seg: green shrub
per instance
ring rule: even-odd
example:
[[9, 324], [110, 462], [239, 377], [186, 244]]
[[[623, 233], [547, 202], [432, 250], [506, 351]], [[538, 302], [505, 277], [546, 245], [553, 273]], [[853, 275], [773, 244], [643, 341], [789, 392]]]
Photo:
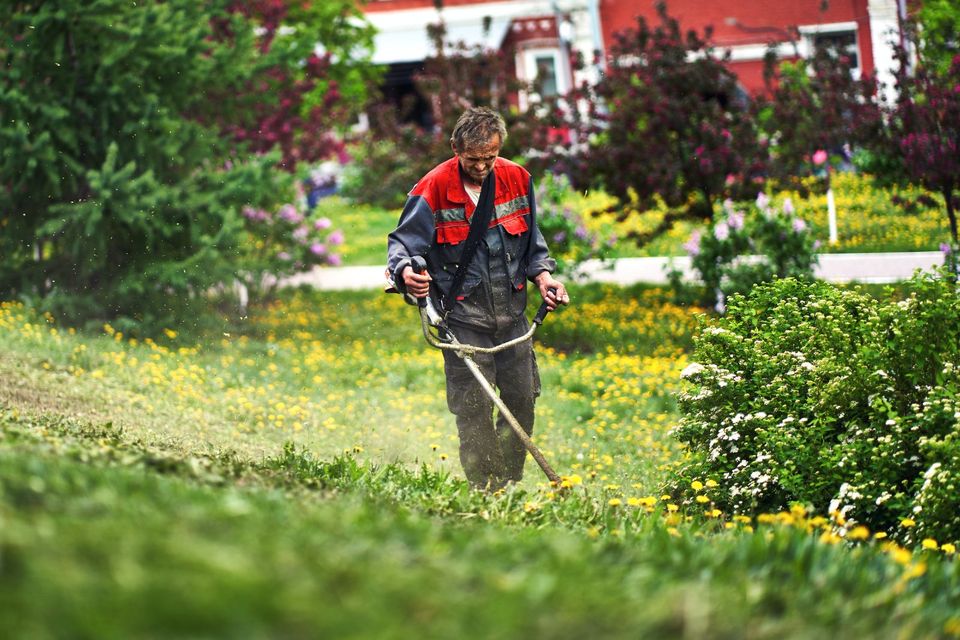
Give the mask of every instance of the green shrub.
[[[797, 216], [791, 200], [787, 198], [779, 209], [773, 207], [769, 198], [762, 191], [756, 199], [755, 206], [748, 209], [740, 208], [730, 200], [724, 202], [725, 217], [714, 222], [705, 234], [696, 229], [684, 247], [690, 255], [691, 263], [704, 287], [702, 303], [723, 312], [726, 298], [737, 293], [745, 294], [757, 283], [785, 277], [810, 278], [817, 259], [814, 252], [819, 246], [805, 220]], [[671, 283], [679, 295], [683, 288], [678, 271], [670, 272]]]
[[[713, 479], [719, 484], [710, 497], [718, 506], [738, 512], [773, 511], [797, 500], [833, 514], [840, 525], [861, 524], [899, 534], [908, 541], [928, 536], [954, 540], [960, 538], [960, 501], [955, 490], [959, 470], [957, 437], [960, 346], [960, 300], [953, 285], [938, 274], [918, 274], [908, 283], [905, 300], [883, 301], [828, 285], [788, 279], [758, 286], [748, 297], [732, 297], [727, 315], [712, 326], [702, 326], [691, 364], [683, 373], [688, 385], [679, 399], [683, 415], [675, 435], [690, 447], [691, 456], [676, 482], [686, 487], [693, 479]], [[917, 521], [916, 529], [900, 529], [904, 517]]]

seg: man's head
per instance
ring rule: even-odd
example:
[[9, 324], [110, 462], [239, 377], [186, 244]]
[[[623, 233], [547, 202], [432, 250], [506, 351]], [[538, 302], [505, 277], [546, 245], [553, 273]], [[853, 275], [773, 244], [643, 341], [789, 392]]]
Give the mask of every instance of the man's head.
[[497, 112], [485, 107], [469, 108], [458, 119], [450, 139], [452, 149], [459, 159], [461, 167], [469, 180], [479, 185], [491, 171], [507, 134], [504, 120]]

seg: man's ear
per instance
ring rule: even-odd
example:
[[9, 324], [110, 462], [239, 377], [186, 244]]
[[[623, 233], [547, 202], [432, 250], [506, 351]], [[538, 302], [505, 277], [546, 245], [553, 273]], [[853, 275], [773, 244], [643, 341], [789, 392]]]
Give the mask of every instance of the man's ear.
[[451, 149], [455, 155], [458, 155], [458, 152], [453, 141], [451, 141], [450, 144]]

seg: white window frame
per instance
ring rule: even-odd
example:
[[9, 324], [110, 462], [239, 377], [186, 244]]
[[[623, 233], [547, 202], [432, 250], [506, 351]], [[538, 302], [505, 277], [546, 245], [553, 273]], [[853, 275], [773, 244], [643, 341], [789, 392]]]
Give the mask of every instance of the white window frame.
[[[549, 56], [553, 58], [556, 90], [558, 95], [565, 95], [570, 90], [569, 83], [569, 73], [565, 73], [562, 67], [563, 57], [559, 48], [555, 46], [537, 46], [522, 49], [517, 53], [516, 65], [522, 74], [521, 80], [528, 82], [534, 81], [538, 74], [537, 59]], [[520, 92], [519, 98], [521, 110], [526, 110], [530, 104], [541, 101], [537, 94], [530, 95], [526, 92]]]
[[819, 35], [829, 35], [843, 33], [853, 33], [857, 57], [857, 66], [851, 69], [852, 76], [857, 80], [861, 77], [864, 53], [861, 47], [861, 41], [857, 22], [843, 22], [801, 26], [797, 29], [801, 35], [801, 55], [805, 58], [811, 58], [815, 51], [815, 38]]

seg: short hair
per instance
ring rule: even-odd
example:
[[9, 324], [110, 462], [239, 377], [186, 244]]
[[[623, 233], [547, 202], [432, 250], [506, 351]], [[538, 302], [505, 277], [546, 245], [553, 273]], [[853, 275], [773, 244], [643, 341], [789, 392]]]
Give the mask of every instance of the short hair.
[[473, 107], [466, 110], [458, 119], [451, 136], [450, 141], [456, 151], [460, 152], [485, 145], [494, 134], [499, 134], [501, 145], [505, 142], [507, 135], [505, 121], [499, 113], [487, 107]]

